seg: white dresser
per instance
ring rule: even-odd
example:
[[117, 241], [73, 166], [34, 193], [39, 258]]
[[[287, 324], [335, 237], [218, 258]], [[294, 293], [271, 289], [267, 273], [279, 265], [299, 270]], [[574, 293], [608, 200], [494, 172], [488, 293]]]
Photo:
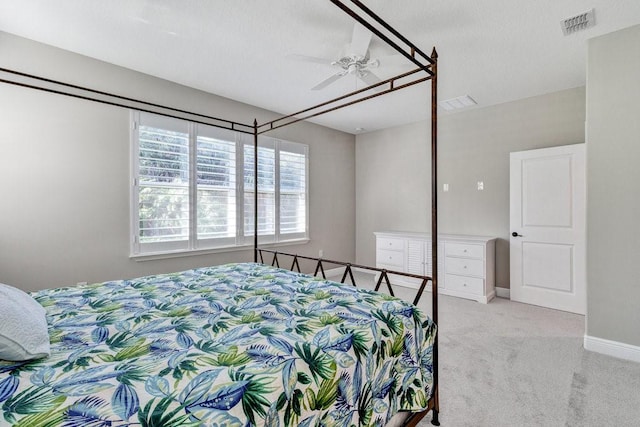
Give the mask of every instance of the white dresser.
[[[438, 240], [438, 292], [443, 294], [475, 300], [482, 303], [486, 303], [495, 297], [495, 237], [441, 234]], [[386, 231], [376, 233], [376, 267], [403, 272], [430, 276], [432, 271], [431, 264], [431, 235], [426, 233]], [[418, 288], [418, 280], [391, 275], [392, 284], [414, 288]]]

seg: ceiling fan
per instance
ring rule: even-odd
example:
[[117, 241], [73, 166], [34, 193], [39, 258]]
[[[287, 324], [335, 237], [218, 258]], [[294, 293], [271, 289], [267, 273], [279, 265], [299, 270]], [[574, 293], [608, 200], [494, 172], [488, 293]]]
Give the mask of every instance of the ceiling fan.
[[289, 58], [309, 62], [319, 63], [338, 68], [338, 71], [310, 89], [314, 90], [321, 90], [345, 76], [352, 75], [369, 86], [379, 82], [382, 80], [371, 70], [380, 67], [380, 60], [371, 58], [369, 48], [373, 33], [357, 22], [354, 27], [351, 42], [344, 47], [338, 59], [332, 60], [304, 55], [294, 54], [288, 55]]

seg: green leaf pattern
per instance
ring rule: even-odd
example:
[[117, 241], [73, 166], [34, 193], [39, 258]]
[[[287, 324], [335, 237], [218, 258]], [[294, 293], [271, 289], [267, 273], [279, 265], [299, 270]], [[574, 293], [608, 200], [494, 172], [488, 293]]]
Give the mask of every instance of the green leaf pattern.
[[195, 269], [189, 271], [38, 292], [32, 295], [46, 308], [53, 351], [51, 357], [27, 363], [0, 361], [0, 425], [51, 426], [271, 426], [383, 426], [398, 410], [423, 410], [432, 391], [432, 348], [437, 326], [414, 306], [396, 298], [260, 264], [247, 263]]

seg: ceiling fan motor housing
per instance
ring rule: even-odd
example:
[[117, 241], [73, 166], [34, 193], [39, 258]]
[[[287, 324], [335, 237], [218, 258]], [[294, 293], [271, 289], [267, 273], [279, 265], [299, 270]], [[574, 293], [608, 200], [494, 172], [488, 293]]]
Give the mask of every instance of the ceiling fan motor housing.
[[333, 62], [332, 61], [332, 65], [341, 67], [344, 70], [351, 74], [358, 72], [370, 67], [376, 67], [380, 64], [378, 60], [371, 61], [368, 50], [365, 56], [359, 56], [353, 55], [345, 56]]

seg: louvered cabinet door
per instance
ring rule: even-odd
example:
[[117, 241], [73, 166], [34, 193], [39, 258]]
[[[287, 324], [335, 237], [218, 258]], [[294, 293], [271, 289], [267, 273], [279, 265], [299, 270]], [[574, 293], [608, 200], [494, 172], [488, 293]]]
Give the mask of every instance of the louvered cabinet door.
[[[431, 276], [432, 274], [432, 244], [431, 240], [421, 239], [423, 240], [409, 239], [407, 243], [406, 265], [408, 273]], [[444, 288], [444, 244], [440, 240], [438, 243], [438, 288]]]
[[[425, 272], [425, 255], [427, 255], [426, 245], [424, 240], [417, 240], [409, 239], [407, 243], [406, 263], [407, 267], [407, 272], [413, 274], [422, 275], [429, 274]], [[428, 255], [430, 258], [431, 249], [429, 244]]]

